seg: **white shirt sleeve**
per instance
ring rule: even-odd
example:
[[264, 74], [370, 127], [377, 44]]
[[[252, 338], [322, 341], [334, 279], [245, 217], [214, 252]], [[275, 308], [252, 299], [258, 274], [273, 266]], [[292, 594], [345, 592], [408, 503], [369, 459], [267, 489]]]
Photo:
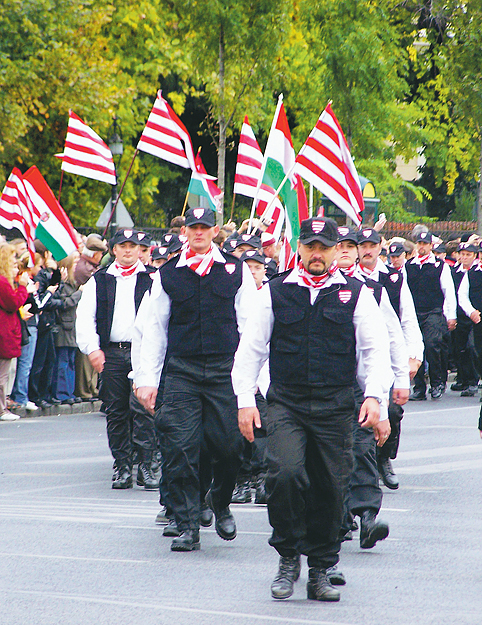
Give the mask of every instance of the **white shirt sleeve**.
[[168, 326], [171, 312], [171, 300], [163, 288], [160, 275], [158, 271], [154, 278], [150, 297], [142, 316], [146, 320], [143, 326], [141, 345], [139, 353], [139, 361], [136, 366], [134, 377], [136, 387], [153, 387], [158, 388], [167, 349]]
[[270, 287], [266, 285], [255, 293], [255, 298], [251, 303], [251, 309], [235, 355], [232, 376], [233, 388], [238, 400], [238, 408], [256, 407], [255, 397], [260, 372], [269, 355], [269, 345], [274, 323], [274, 315], [272, 309]]
[[236, 294], [234, 304], [236, 314], [238, 331], [241, 337], [243, 333], [248, 316], [256, 300], [257, 292], [256, 284], [249, 268], [245, 262], [243, 262], [242, 271], [242, 283]]
[[471, 303], [469, 297], [469, 281], [468, 272], [466, 272], [462, 280], [458, 290], [458, 294], [459, 304], [462, 309], [468, 317], [476, 310]]
[[393, 386], [398, 389], [410, 389], [410, 384], [408, 360], [408, 355], [404, 337], [400, 322], [391, 304], [385, 288], [383, 288], [381, 297], [380, 308], [385, 322], [389, 337], [391, 366], [394, 377]]
[[142, 337], [149, 318], [150, 292], [146, 290], [138, 310], [134, 326], [132, 330], [131, 359], [133, 378], [136, 379], [136, 373], [138, 373], [140, 368]]
[[444, 300], [443, 311], [447, 320], [452, 320], [456, 319], [456, 315], [457, 303], [454, 284], [451, 271], [448, 265], [444, 263], [444, 264], [440, 278], [440, 285], [444, 295]]
[[97, 332], [96, 325], [96, 284], [95, 280], [92, 276], [84, 286], [76, 311], [76, 341], [80, 351], [87, 355], [100, 349], [100, 338]]
[[414, 358], [421, 361], [423, 360], [424, 347], [422, 334], [418, 322], [411, 292], [409, 288], [405, 274], [400, 293], [400, 321], [405, 342], [409, 358]]

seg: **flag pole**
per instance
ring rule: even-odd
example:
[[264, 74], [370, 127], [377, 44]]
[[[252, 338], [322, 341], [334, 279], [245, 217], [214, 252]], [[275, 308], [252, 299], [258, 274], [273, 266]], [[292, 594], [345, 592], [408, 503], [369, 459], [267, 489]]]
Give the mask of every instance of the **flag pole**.
[[136, 147], [136, 149], [132, 159], [126, 175], [122, 184], [121, 188], [117, 197], [106, 225], [102, 236], [105, 237], [111, 221], [116, 209], [122, 193], [124, 189], [125, 184], [129, 176], [135, 159], [139, 151]]
[[234, 192], [233, 194], [232, 205], [231, 209], [230, 220], [232, 223], [234, 214], [235, 200], [236, 195]]
[[61, 174], [59, 188], [58, 196], [57, 200], [60, 204], [60, 200], [61, 194], [62, 186], [64, 171], [65, 170], [61, 169]]
[[291, 175], [296, 165], [296, 160], [291, 168], [287, 173], [278, 187], [260, 218], [261, 223], [265, 219], [269, 211], [279, 195], [280, 191], [288, 179]]
[[[184, 216], [188, 201], [189, 191], [189, 184], [188, 186], [188, 190], [187, 190], [184, 202], [183, 209], [182, 208], [181, 216]], [[198, 150], [197, 151], [196, 155], [197, 157], [200, 153], [202, 146], [199, 146]]]

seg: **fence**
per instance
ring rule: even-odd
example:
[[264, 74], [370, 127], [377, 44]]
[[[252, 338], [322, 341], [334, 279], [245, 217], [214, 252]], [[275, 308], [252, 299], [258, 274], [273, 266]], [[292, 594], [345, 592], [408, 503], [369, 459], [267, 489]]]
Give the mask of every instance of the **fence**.
[[[459, 236], [467, 232], [473, 233], [477, 232], [477, 221], [458, 222], [454, 221], [440, 221], [426, 224], [428, 229], [435, 235], [446, 242], [449, 236], [455, 235]], [[382, 231], [383, 236], [388, 240], [396, 236], [398, 237], [409, 238], [413, 229], [417, 224], [413, 223], [392, 222], [388, 220]]]

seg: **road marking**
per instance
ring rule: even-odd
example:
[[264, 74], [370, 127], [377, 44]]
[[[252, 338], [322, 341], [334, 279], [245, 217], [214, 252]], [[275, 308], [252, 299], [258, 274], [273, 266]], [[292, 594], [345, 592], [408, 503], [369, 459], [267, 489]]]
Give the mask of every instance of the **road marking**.
[[448, 408], [444, 407], [440, 407], [437, 409], [422, 411], [414, 411], [406, 410], [405, 412], [407, 416], [417, 415], [417, 416], [421, 415], [430, 414], [440, 414], [445, 412], [449, 412], [456, 411], [458, 412], [462, 410], [474, 410], [479, 411], [479, 407], [475, 404], [474, 405], [468, 406]]
[[94, 481], [83, 483], [73, 483], [71, 482], [60, 485], [48, 487], [30, 489], [28, 490], [18, 490], [7, 492], [0, 493], [0, 497], [4, 497], [21, 496], [31, 494], [36, 495], [41, 492], [46, 492], [54, 490], [64, 490], [68, 488], [75, 488], [87, 486], [93, 486], [99, 484], [105, 484], [105, 479], [100, 481]]
[[102, 456], [94, 456], [82, 458], [65, 458], [42, 460], [43, 459], [27, 461], [23, 462], [24, 465], [77, 465], [109, 462], [113, 461], [110, 455], [104, 455]]
[[439, 447], [431, 449], [416, 450], [412, 451], [399, 452], [397, 456], [397, 460], [407, 460], [431, 458], [463, 455], [474, 453], [482, 455], [482, 442], [475, 445], [463, 445], [451, 447]]
[[[316, 620], [300, 618], [289, 617], [285, 615], [280, 617], [260, 614], [229, 611], [212, 610], [168, 605], [163, 603], [118, 601], [110, 598], [87, 596], [89, 595], [76, 595], [64, 593], [59, 593], [36, 591], [8, 590], [4, 589], [4, 592], [8, 592], [12, 594], [16, 594], [74, 601], [85, 603], [95, 603], [99, 604], [135, 608], [139, 608], [158, 611], [167, 611], [197, 615], [206, 615], [215, 617], [234, 618], [243, 619], [244, 622], [261, 621], [291, 624], [289, 623], [304, 625], [355, 625], [355, 623], [350, 623], [339, 621]], [[312, 603], [307, 601], [301, 605], [306, 605], [306, 603]], [[299, 605], [299, 601], [295, 604], [291, 603], [293, 605]]]
[[447, 472], [451, 472], [467, 470], [478, 469], [482, 468], [482, 459], [477, 460], [459, 461], [441, 463], [437, 463], [425, 465], [408, 467], [397, 467], [397, 473], [408, 475], [426, 475]]

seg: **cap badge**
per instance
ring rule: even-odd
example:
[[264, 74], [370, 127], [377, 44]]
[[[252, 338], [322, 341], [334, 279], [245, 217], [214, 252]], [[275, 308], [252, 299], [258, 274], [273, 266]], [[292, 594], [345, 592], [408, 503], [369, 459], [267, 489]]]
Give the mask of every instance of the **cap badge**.
[[169, 243], [172, 238], [172, 234], [166, 234], [164, 238], [166, 242], [168, 242]]
[[315, 234], [317, 234], [324, 230], [325, 225], [325, 222], [323, 221], [313, 221], [312, 224], [312, 229]]
[[363, 230], [362, 233], [365, 238], [367, 238], [372, 234], [371, 230], [370, 230], [366, 229], [368, 230]]
[[339, 298], [341, 302], [345, 304], [351, 299], [352, 293], [350, 290], [340, 290], [339, 293]]
[[233, 248], [237, 247], [236, 246], [236, 240], [231, 240], [230, 242], [230, 246]]
[[250, 240], [252, 235], [248, 234], [243, 234], [241, 238], [245, 241], [249, 241]]
[[196, 219], [200, 219], [204, 214], [204, 209], [202, 208], [195, 208], [197, 209], [193, 209], [193, 213]]
[[161, 247], [159, 248], [158, 249], [160, 254], [162, 255], [166, 253], [167, 249], [167, 247]]
[[343, 236], [344, 236], [349, 233], [349, 228], [345, 226], [340, 226], [338, 229], [339, 234]]
[[395, 245], [394, 245], [390, 247], [390, 252], [392, 252], [392, 253], [396, 251], [396, 249], [397, 249]]
[[124, 230], [123, 233], [126, 238], [130, 238], [131, 237], [133, 233], [132, 230]]
[[246, 255], [251, 257], [252, 256], [255, 254], [256, 254], [256, 250], [248, 250], [247, 252], [246, 250]]
[[228, 274], [233, 274], [233, 273], [235, 270], [235, 264], [231, 263], [226, 263], [225, 265], [225, 269]]
[[144, 232], [140, 232], [139, 234], [138, 232], [138, 239], [141, 240], [144, 238], [145, 238], [146, 234]]
[[396, 282], [397, 282], [399, 278], [399, 274], [398, 273], [396, 274], [391, 274], [390, 276], [390, 280], [395, 283]]

